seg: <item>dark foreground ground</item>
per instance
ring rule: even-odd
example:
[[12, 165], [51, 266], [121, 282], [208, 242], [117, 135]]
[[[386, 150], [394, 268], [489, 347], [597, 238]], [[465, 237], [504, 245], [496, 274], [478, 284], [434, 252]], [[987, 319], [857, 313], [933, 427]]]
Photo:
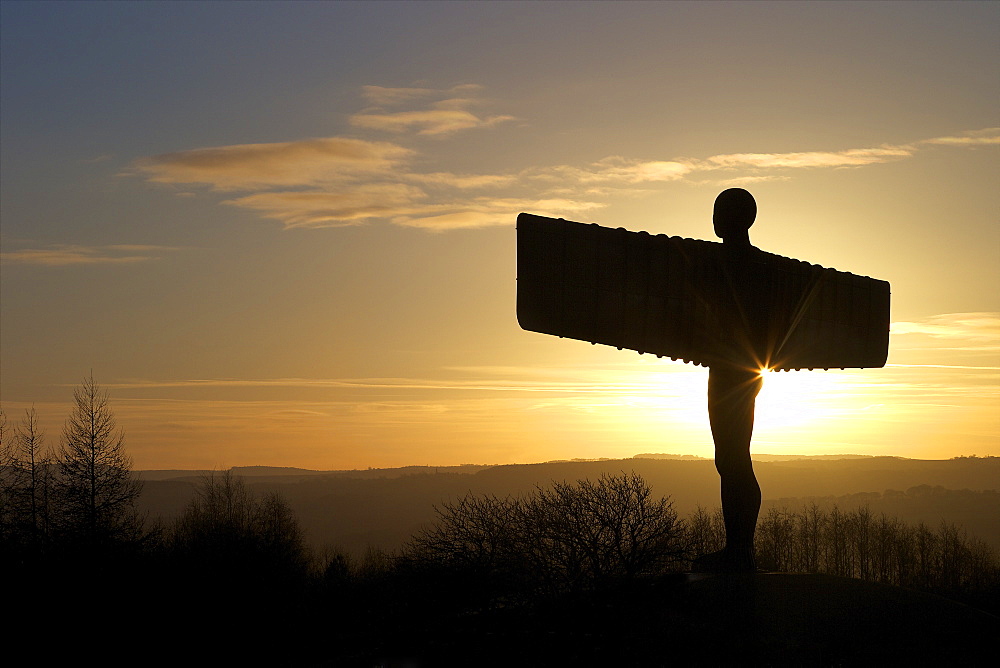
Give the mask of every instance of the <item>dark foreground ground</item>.
[[897, 587], [823, 575], [770, 573], [753, 575], [679, 575], [650, 582], [630, 590], [587, 595], [528, 609], [503, 610], [461, 618], [443, 628], [429, 628], [413, 619], [411, 628], [386, 629], [381, 647], [369, 653], [336, 659], [323, 665], [426, 667], [437, 666], [724, 666], [745, 665], [776, 666], [995, 666], [1000, 618], [950, 600]]
[[1000, 617], [939, 596], [886, 585], [824, 575], [774, 573], [745, 575], [669, 575], [598, 591], [475, 613], [462, 612], [473, 608], [448, 604], [463, 588], [442, 589], [443, 580], [386, 579], [386, 586], [332, 589], [317, 595], [289, 596], [290, 587], [248, 576], [229, 582], [166, 578], [159, 587], [133, 585], [142, 579], [128, 572], [115, 579], [75, 578], [101, 586], [67, 587], [69, 574], [56, 570], [47, 581], [15, 575], [4, 582], [5, 604], [0, 609], [8, 645], [29, 647], [43, 665], [266, 667], [344, 668], [527, 667], [793, 666], [800, 667], [885, 666], [996, 666]]

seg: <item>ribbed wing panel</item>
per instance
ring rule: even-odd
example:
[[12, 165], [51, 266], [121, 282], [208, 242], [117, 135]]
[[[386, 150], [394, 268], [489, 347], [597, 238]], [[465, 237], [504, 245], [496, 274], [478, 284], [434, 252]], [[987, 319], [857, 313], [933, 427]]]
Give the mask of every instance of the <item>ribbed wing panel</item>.
[[761, 365], [781, 369], [884, 367], [888, 351], [889, 283], [847, 273], [751, 249], [741, 252], [719, 243], [628, 231], [521, 213], [517, 226], [517, 315], [520, 326], [526, 330], [634, 350], [707, 366], [718, 363]]

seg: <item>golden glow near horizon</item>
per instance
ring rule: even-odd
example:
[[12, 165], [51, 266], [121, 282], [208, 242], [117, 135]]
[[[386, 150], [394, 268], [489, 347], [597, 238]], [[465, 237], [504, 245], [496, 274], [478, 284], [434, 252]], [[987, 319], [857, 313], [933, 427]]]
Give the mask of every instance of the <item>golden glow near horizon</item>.
[[[91, 371], [110, 396], [137, 468], [206, 468], [261, 464], [322, 469], [632, 456], [644, 452], [713, 455], [706, 405], [707, 369], [522, 331], [515, 322], [515, 218], [521, 211], [712, 241], [711, 206], [719, 190], [738, 184], [754, 193], [760, 211], [750, 241], [766, 251], [891, 282], [892, 324], [889, 363], [884, 369], [767, 373], [757, 404], [754, 452], [819, 454], [849, 453], [931, 458], [1000, 454], [1000, 239], [995, 203], [1000, 137], [997, 121], [1000, 5], [988, 3], [719, 3], [308, 3], [302, 4], [0, 3], [3, 59], [0, 403], [11, 424], [34, 404], [50, 445], [56, 444], [77, 383]], [[576, 39], [599, 29], [606, 47]]]

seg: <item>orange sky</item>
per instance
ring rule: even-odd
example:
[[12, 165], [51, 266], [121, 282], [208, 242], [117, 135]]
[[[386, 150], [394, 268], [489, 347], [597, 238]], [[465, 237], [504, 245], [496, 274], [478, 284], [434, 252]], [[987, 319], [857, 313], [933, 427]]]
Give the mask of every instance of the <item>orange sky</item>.
[[755, 452], [817, 454], [852, 453], [931, 458], [1000, 453], [1000, 231], [997, 212], [1000, 8], [992, 3], [78, 3], [2, 4], [2, 215], [0, 271], [0, 404], [12, 423], [34, 404], [50, 445], [56, 445], [76, 384], [90, 372], [108, 391], [137, 468], [205, 468], [260, 464], [324, 469], [417, 464], [505, 463], [665, 452], [711, 456], [703, 369], [519, 330], [515, 317], [514, 220], [520, 211], [712, 240], [711, 205], [718, 191], [737, 184], [752, 191], [760, 209], [750, 240], [763, 250], [890, 281], [893, 320], [887, 368], [769, 375], [758, 403]]

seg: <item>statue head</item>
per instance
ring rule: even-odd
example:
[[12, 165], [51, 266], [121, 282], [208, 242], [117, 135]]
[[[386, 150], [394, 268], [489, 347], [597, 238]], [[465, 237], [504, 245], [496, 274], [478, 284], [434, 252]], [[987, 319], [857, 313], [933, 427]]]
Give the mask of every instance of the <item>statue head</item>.
[[719, 194], [715, 200], [713, 218], [714, 230], [717, 236], [728, 242], [749, 244], [748, 230], [755, 221], [757, 210], [756, 202], [749, 192], [741, 188], [730, 188]]

